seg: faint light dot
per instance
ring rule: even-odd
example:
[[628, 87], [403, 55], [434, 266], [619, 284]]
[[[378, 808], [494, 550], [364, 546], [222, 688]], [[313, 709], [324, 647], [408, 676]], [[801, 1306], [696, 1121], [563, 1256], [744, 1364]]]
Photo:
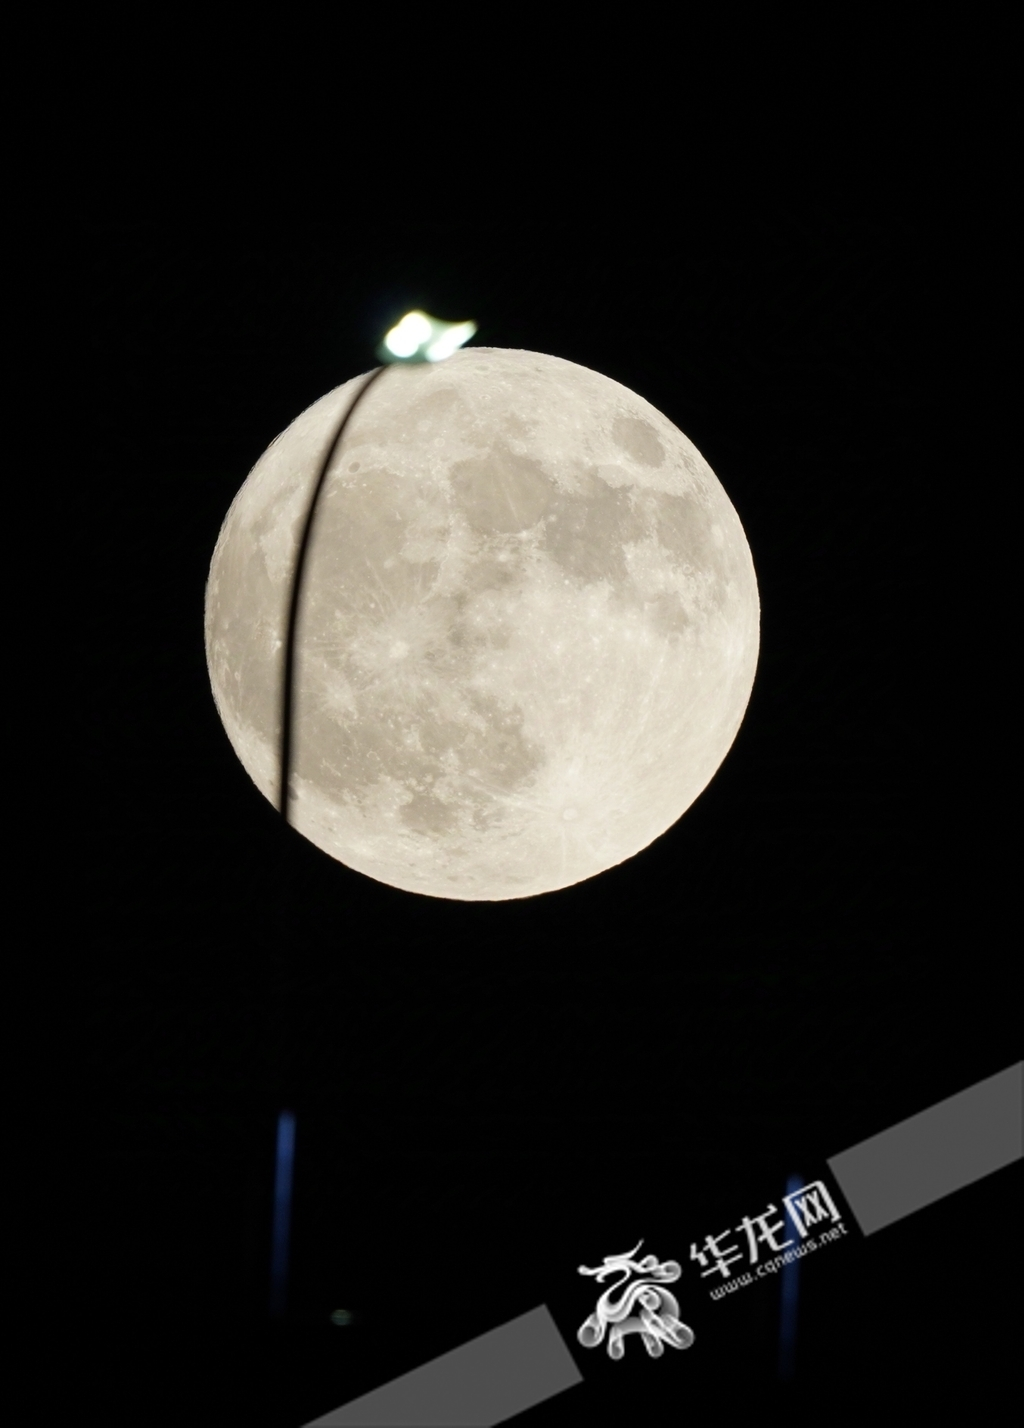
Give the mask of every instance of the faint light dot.
[[342, 1309], [331, 1312], [330, 1319], [333, 1324], [341, 1326], [349, 1324], [352, 1320], [352, 1315], [349, 1311]]
[[574, 808], [566, 808], [563, 812], [563, 819], [567, 821], [575, 820], [578, 816], [578, 811]]

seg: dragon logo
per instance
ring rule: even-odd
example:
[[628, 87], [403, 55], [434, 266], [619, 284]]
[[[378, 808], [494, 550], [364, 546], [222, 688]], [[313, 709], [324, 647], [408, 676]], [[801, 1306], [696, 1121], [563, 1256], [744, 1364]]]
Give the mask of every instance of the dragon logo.
[[[600, 1281], [619, 1271], [622, 1276], [602, 1294], [594, 1311], [579, 1328], [577, 1338], [584, 1347], [593, 1348], [603, 1341], [606, 1329], [610, 1327], [607, 1350], [612, 1359], [621, 1359], [624, 1353], [623, 1337], [632, 1332], [639, 1332], [651, 1358], [661, 1357], [664, 1343], [680, 1349], [689, 1347], [694, 1341], [693, 1331], [679, 1320], [679, 1304], [672, 1294], [659, 1286], [679, 1279], [682, 1272], [679, 1262], [668, 1260], [661, 1264], [649, 1253], [641, 1262], [632, 1259], [642, 1244], [642, 1239], [630, 1253], [605, 1257], [603, 1265], [595, 1268], [578, 1267], [579, 1274], [594, 1275]], [[640, 1277], [624, 1288], [634, 1272]], [[638, 1302], [640, 1312], [631, 1315], [631, 1311]], [[618, 1299], [613, 1298], [621, 1290]]]

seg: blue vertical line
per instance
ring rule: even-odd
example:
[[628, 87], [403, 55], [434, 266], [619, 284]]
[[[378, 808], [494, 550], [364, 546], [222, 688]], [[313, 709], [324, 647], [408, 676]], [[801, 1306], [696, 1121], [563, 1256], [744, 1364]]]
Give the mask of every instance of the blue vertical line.
[[[782, 1265], [780, 1298], [779, 1378], [783, 1381], [790, 1381], [795, 1375], [795, 1352], [800, 1259], [796, 1257]], [[787, 1179], [786, 1195], [788, 1195], [801, 1188], [803, 1182], [799, 1176], [792, 1174]], [[798, 1248], [796, 1242], [791, 1248]]]
[[295, 1141], [295, 1116], [291, 1111], [283, 1110], [278, 1117], [272, 1234], [270, 1311], [273, 1316], [280, 1316], [284, 1313], [286, 1297]]

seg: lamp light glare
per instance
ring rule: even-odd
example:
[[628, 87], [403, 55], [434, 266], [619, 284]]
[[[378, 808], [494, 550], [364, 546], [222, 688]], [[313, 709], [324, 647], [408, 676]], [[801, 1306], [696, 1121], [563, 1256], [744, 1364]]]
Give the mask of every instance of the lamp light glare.
[[429, 361], [440, 361], [450, 356], [474, 335], [477, 329], [473, 321], [452, 325], [438, 335], [425, 349], [425, 355]]
[[415, 311], [406, 314], [394, 328], [390, 330], [385, 339], [385, 344], [394, 355], [401, 357], [411, 357], [433, 334], [433, 325], [423, 312]]
[[474, 322], [449, 323], [433, 318], [418, 310], [406, 314], [386, 335], [377, 353], [384, 362], [400, 361], [439, 362], [449, 357], [476, 333], [477, 328]]

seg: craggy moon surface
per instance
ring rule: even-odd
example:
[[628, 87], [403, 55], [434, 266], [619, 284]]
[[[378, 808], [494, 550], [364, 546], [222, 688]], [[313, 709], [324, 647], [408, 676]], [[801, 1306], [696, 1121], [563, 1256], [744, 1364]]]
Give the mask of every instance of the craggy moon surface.
[[[519, 899], [576, 884], [628, 859], [672, 826], [708, 784], [735, 738], [752, 689], [758, 648], [759, 609], [754, 566], [739, 518], [719, 482], [693, 444], [647, 401], [609, 378], [565, 360], [526, 351], [473, 347], [440, 363], [391, 367], [370, 388], [345, 431], [321, 492], [307, 557], [296, 649], [291, 820], [299, 832], [340, 862], [387, 885], [430, 896], [464, 900]], [[276, 439], [255, 466], [227, 513], [212, 560], [206, 594], [205, 647], [216, 706], [238, 757], [263, 795], [278, 803], [285, 617], [301, 529], [321, 459], [364, 378], [357, 377], [315, 402]]]

